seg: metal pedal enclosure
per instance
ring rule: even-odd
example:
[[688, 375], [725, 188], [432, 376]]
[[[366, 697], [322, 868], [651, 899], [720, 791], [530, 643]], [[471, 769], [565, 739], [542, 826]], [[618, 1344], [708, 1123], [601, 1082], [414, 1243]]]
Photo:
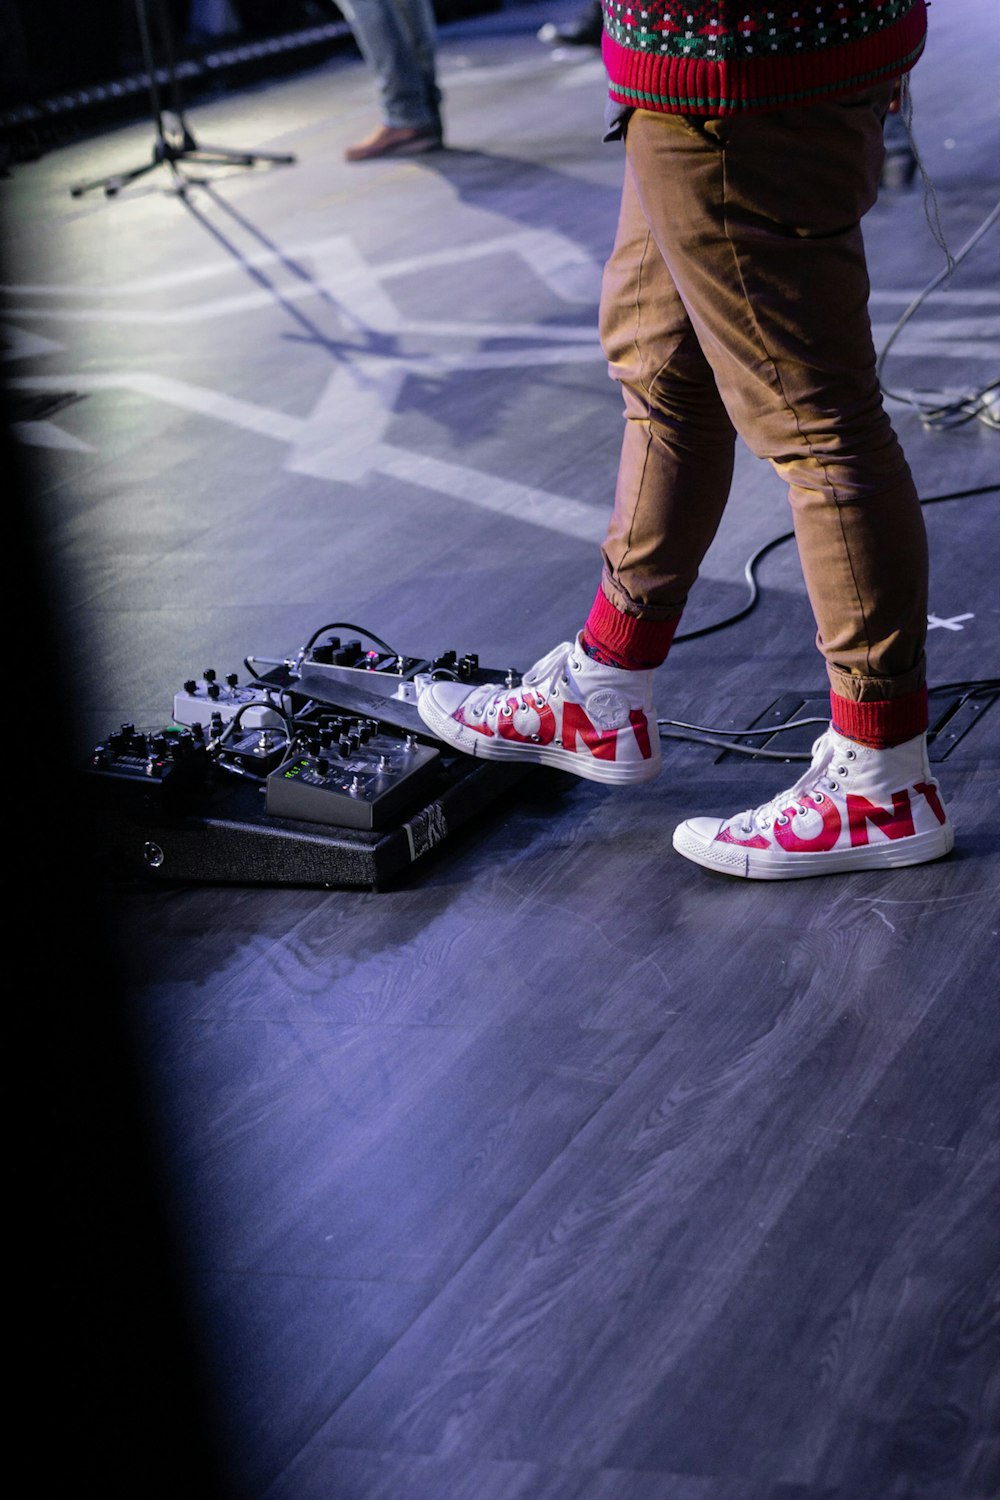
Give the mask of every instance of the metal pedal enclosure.
[[235, 674], [229, 674], [222, 683], [213, 669], [207, 669], [203, 678], [186, 680], [182, 690], [175, 694], [173, 702], [173, 718], [178, 723], [191, 726], [197, 723], [208, 725], [214, 715], [218, 715], [223, 723], [229, 723], [242, 708], [241, 728], [252, 729], [281, 726], [281, 715], [264, 701], [265, 695], [261, 689], [239, 684]]
[[266, 812], [271, 815], [346, 828], [368, 830], [383, 828], [418, 803], [434, 779], [440, 753], [408, 736], [403, 740], [379, 733], [358, 746], [333, 746], [326, 752], [301, 754], [271, 773], [266, 780]]

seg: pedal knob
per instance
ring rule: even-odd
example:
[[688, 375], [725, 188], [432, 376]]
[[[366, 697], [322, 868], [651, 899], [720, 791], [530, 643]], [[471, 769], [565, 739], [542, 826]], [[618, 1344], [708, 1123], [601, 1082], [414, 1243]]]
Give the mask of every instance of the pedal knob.
[[197, 691], [197, 682], [193, 679], [188, 679], [183, 683], [184, 692], [190, 696], [194, 696]]
[[208, 683], [215, 683], [217, 676], [216, 670], [209, 668], [204, 670], [203, 674], [204, 680]]
[[216, 701], [221, 697], [221, 689], [218, 683], [214, 681], [209, 681], [207, 689], [207, 695], [211, 700]]
[[229, 673], [226, 678], [226, 682], [230, 689], [235, 689], [238, 684], [238, 675], [235, 673]]

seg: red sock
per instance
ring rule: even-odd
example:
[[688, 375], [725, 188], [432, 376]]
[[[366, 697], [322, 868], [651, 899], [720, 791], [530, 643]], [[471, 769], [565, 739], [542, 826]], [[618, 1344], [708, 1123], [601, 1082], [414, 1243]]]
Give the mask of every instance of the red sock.
[[924, 687], [919, 690], [893, 699], [862, 702], [844, 698], [831, 691], [831, 716], [834, 729], [847, 737], [871, 748], [884, 749], [900, 744], [926, 731], [928, 724], [928, 690]]
[[667, 620], [652, 620], [627, 614], [617, 609], [599, 588], [582, 633], [582, 642], [586, 653], [603, 664], [626, 670], [643, 670], [657, 667], [666, 659], [680, 616]]

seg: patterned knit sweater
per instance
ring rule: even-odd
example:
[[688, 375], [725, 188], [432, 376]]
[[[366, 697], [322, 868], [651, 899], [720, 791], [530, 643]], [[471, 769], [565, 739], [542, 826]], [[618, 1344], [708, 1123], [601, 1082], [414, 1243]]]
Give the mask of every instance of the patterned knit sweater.
[[777, 109], [863, 89], [908, 72], [922, 52], [926, 30], [925, 0], [771, 0], [763, 5], [754, 0], [603, 0], [605, 25], [603, 48], [612, 99], [620, 104], [671, 113], [717, 115]]

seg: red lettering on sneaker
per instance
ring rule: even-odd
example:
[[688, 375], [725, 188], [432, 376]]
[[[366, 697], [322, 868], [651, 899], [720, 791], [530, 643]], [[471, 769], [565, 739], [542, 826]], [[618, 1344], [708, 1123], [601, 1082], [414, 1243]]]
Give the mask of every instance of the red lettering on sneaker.
[[493, 732], [484, 721], [474, 722], [466, 718], [464, 711], [465, 705], [461, 703], [452, 716], [454, 721], [487, 737], [494, 737]]
[[634, 732], [637, 745], [643, 759], [647, 760], [651, 758], [652, 754], [648, 723], [645, 713], [641, 710], [635, 709], [630, 711], [629, 720]]
[[719, 842], [738, 845], [742, 847], [764, 850], [768, 850], [770, 846], [769, 841], [763, 835], [758, 834], [746, 839], [737, 838], [730, 828], [724, 827], [716, 836], [715, 842]]
[[[838, 810], [829, 797], [824, 797], [821, 803], [823, 827], [813, 838], [802, 838], [793, 831], [792, 822], [795, 810], [791, 806], [783, 810], [782, 816], [788, 821], [783, 823], [776, 819], [774, 825], [774, 837], [786, 852], [827, 852], [835, 846], [841, 832], [842, 822]], [[810, 801], [817, 807], [817, 799], [807, 795], [802, 798], [803, 804]]]
[[939, 824], [944, 825], [946, 821], [946, 814], [938, 793], [938, 788], [934, 783], [918, 782], [913, 785], [915, 790], [924, 796]]
[[508, 698], [506, 706], [512, 712], [507, 716], [502, 710], [497, 722], [497, 731], [499, 736], [507, 740], [525, 744], [538, 743], [546, 745], [552, 742], [556, 732], [556, 723], [555, 714], [547, 702], [540, 706], [532, 693], [524, 693], [523, 702], [526, 707], [534, 710], [538, 716], [539, 723], [537, 733], [525, 735], [515, 726], [514, 717], [518, 707], [517, 698]]
[[909, 795], [905, 789], [899, 792], [892, 792], [893, 810], [878, 806], [862, 796], [847, 793], [846, 800], [851, 846], [856, 847], [868, 844], [868, 822], [874, 823], [890, 840], [914, 836], [915, 831]]
[[580, 705], [565, 700], [563, 707], [563, 746], [570, 751], [576, 751], [576, 737], [578, 732], [587, 747], [596, 758], [613, 762], [616, 757], [617, 730], [613, 729], [603, 732], [597, 729]]

